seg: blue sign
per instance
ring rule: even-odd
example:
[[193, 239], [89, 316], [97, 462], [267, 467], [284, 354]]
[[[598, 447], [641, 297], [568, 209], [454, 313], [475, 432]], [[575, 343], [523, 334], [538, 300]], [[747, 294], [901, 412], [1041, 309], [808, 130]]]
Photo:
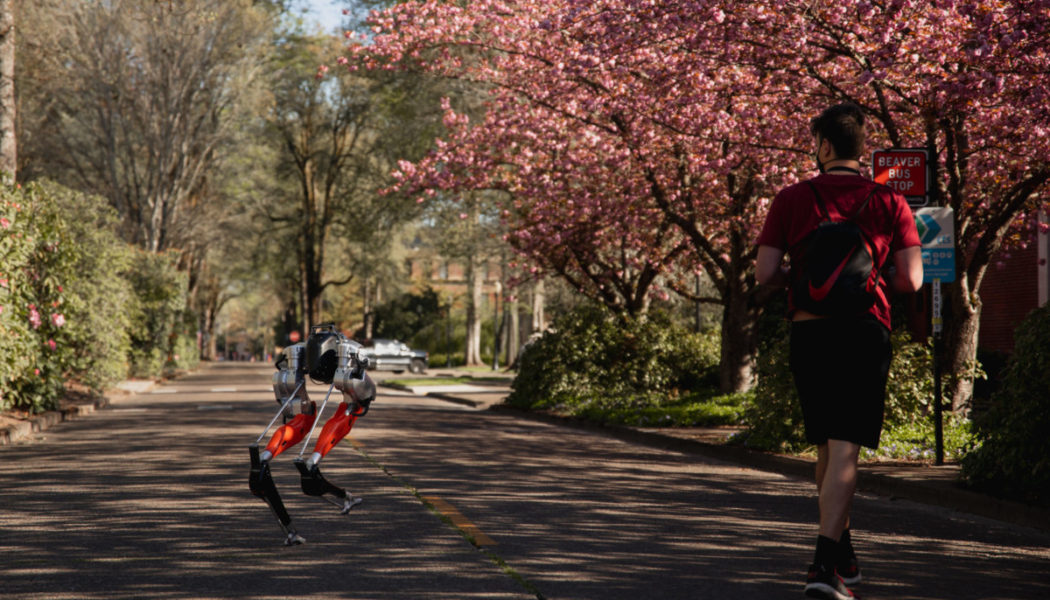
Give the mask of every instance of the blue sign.
[[954, 229], [954, 215], [951, 207], [928, 207], [917, 209], [913, 214], [922, 246], [922, 257], [924, 273], [924, 284], [938, 280], [943, 283], [954, 282], [956, 275]]

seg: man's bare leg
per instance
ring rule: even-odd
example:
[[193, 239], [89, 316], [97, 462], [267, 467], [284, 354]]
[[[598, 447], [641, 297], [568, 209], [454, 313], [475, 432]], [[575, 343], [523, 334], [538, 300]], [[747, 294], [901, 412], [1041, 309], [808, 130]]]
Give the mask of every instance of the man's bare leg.
[[839, 540], [844, 529], [848, 526], [850, 510], [857, 480], [857, 467], [860, 445], [840, 440], [830, 440], [818, 449], [817, 484], [819, 495], [820, 519], [820, 534], [833, 540]]

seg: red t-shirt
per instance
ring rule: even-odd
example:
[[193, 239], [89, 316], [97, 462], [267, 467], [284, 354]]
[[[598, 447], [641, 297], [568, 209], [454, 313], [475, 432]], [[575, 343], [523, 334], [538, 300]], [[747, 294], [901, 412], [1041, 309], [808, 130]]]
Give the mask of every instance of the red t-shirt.
[[[866, 208], [854, 219], [872, 243], [876, 264], [886, 266], [896, 251], [921, 244], [912, 213], [904, 197], [887, 187], [879, 186]], [[790, 255], [790, 250], [823, 220], [812, 191], [805, 181], [780, 190], [773, 202], [756, 244], [779, 249]], [[862, 176], [841, 174], [822, 174], [811, 180], [816, 185], [833, 221], [841, 221], [855, 213], [876, 183]], [[880, 277], [875, 303], [869, 312], [890, 329], [890, 311], [886, 281]], [[789, 293], [789, 313], [793, 314], [795, 309]]]

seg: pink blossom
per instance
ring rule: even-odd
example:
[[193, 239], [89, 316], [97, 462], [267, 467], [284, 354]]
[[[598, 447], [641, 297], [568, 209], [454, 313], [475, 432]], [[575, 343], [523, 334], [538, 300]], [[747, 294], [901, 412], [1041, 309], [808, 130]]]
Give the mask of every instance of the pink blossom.
[[39, 368], [35, 368], [34, 371], [34, 375], [39, 376], [40, 374], [41, 373]]
[[47, 343], [47, 344], [51, 351], [55, 351], [57, 347], [57, 344], [54, 339], [49, 339]]
[[66, 320], [64, 316], [60, 313], [53, 313], [51, 316], [51, 322], [57, 327], [61, 327], [65, 324]]
[[40, 314], [37, 310], [35, 306], [31, 304], [29, 307], [29, 316], [28, 316], [30, 323], [34, 330], [39, 328], [42, 323], [42, 319]]
[[[478, 10], [465, 10], [457, 3], [403, 2], [369, 17], [375, 42], [347, 48], [369, 69], [421, 69], [443, 77], [460, 78], [491, 85], [485, 115], [471, 123], [444, 101], [446, 133], [429, 156], [402, 170], [395, 189], [416, 195], [442, 190], [501, 190], [511, 194], [515, 212], [504, 216], [509, 242], [532, 269], [564, 275], [595, 289], [618, 289], [643, 264], [673, 274], [695, 270], [697, 254], [708, 258], [700, 263], [716, 280], [747, 266], [752, 259], [736, 250], [727, 231], [757, 232], [776, 189], [809, 176], [813, 164], [803, 151], [791, 156], [771, 148], [808, 150], [810, 140], [803, 133], [805, 118], [824, 108], [826, 82], [835, 82], [837, 96], [845, 95], [873, 107], [879, 89], [889, 89], [916, 109], [888, 116], [879, 131], [892, 124], [905, 144], [924, 139], [923, 114], [957, 115], [960, 129], [984, 148], [972, 157], [968, 174], [977, 193], [953, 200], [996, 223], [1006, 203], [1000, 201], [1025, 173], [1036, 172], [1050, 148], [1050, 125], [1047, 118], [1046, 41], [1028, 32], [1045, 30], [1045, 15], [987, 0], [962, 3], [937, 1], [901, 19], [902, 2], [821, 3], [756, 1], [743, 4], [609, 0], [592, 5], [572, 0], [497, 2], [479, 0]], [[756, 191], [751, 202], [727, 211], [727, 180], [744, 175]], [[1025, 147], [1026, 159], [1010, 158], [997, 141], [1005, 135], [1014, 147]], [[489, 50], [464, 63], [452, 48]], [[799, 62], [813, 67], [812, 77], [800, 77]], [[753, 174], [733, 171], [741, 164], [757, 164]], [[878, 132], [871, 142], [886, 145], [886, 135]], [[673, 43], [652, 43], [655, 33]]]
[[4, 229], [8, 229], [11, 225], [10, 221], [6, 218], [0, 218], [0, 224]]

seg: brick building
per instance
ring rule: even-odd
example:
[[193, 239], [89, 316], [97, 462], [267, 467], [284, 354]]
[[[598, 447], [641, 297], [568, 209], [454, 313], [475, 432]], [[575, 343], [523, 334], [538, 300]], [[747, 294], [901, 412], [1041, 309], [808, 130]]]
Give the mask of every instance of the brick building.
[[1050, 236], [1042, 234], [1037, 237], [1037, 243], [1029, 245], [1027, 249], [1013, 251], [1010, 257], [989, 267], [980, 292], [982, 307], [979, 344], [983, 349], [1006, 353], [1013, 352], [1014, 331], [1031, 311], [1046, 304], [1050, 295], [1050, 265], [1047, 258], [1050, 253]]

